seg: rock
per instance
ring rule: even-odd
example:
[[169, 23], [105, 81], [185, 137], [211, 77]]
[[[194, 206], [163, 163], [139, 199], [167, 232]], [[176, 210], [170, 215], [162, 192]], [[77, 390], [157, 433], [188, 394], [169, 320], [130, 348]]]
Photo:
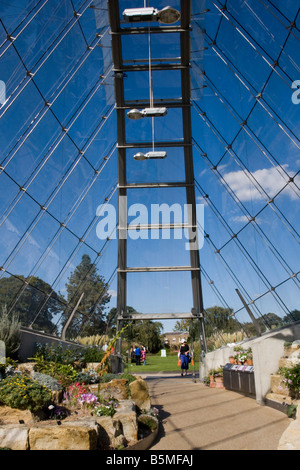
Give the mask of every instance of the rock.
[[150, 398], [147, 383], [142, 379], [138, 379], [132, 382], [131, 382], [129, 386], [130, 390], [130, 395], [132, 399], [140, 410], [146, 410], [146, 411], [150, 410], [151, 406]]
[[99, 447], [104, 450], [108, 448], [115, 448], [121, 445], [124, 445], [128, 442], [123, 434], [123, 427], [119, 419], [115, 419], [107, 416], [103, 416], [99, 417], [95, 417], [97, 423], [99, 427], [98, 430], [98, 437]]
[[286, 397], [287, 396], [291, 396], [291, 393], [287, 388], [284, 382], [282, 382], [283, 378], [282, 376], [275, 374], [270, 376], [271, 382], [271, 391], [276, 394], [282, 395]]
[[297, 419], [292, 421], [291, 423], [282, 435], [279, 442], [278, 450], [300, 450], [300, 420], [299, 418]]
[[98, 434], [98, 428], [94, 419], [86, 419], [72, 422], [69, 421], [65, 423], [62, 421], [60, 427], [56, 421], [44, 423], [31, 427], [29, 431], [29, 446], [30, 450], [97, 450]]
[[108, 399], [111, 397], [113, 397], [118, 400], [123, 400], [127, 399], [128, 394], [127, 385], [127, 380], [125, 379], [114, 379], [107, 383], [101, 383], [99, 388], [100, 394], [104, 399]]
[[137, 417], [135, 409], [135, 403], [131, 400], [125, 400], [121, 402], [113, 418], [120, 421], [122, 426], [122, 432], [128, 444], [136, 442], [138, 438], [138, 430]]
[[33, 378], [35, 370], [36, 364], [35, 362], [29, 362], [27, 363], [22, 363], [17, 366], [17, 370], [21, 372], [23, 374], [31, 378]]
[[28, 429], [25, 425], [19, 424], [8, 424], [10, 425], [0, 426], [0, 447], [6, 447], [12, 450], [28, 450]]
[[27, 424], [33, 421], [32, 415], [30, 411], [28, 410], [21, 410], [9, 407], [10, 406], [0, 406], [0, 425], [16, 424], [20, 424], [20, 421], [22, 421], [26, 424]]

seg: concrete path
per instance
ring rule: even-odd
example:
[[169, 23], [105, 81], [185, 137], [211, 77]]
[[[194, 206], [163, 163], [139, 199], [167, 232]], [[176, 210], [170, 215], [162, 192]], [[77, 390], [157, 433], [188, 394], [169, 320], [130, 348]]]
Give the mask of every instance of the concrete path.
[[148, 382], [152, 405], [159, 409], [161, 420], [161, 425], [157, 439], [150, 450], [277, 450], [280, 439], [292, 420], [281, 412], [269, 407], [257, 405], [255, 399], [223, 389], [213, 389], [206, 386], [190, 375], [183, 377], [177, 374], [140, 374]]

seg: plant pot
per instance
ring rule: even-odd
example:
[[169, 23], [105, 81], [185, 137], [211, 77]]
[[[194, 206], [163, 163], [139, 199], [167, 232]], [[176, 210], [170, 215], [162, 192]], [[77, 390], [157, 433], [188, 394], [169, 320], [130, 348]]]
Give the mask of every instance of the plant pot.
[[219, 376], [221, 377], [214, 377], [214, 382], [217, 383], [223, 383], [223, 377]]
[[236, 361], [234, 357], [229, 357], [229, 363], [234, 364], [236, 364]]

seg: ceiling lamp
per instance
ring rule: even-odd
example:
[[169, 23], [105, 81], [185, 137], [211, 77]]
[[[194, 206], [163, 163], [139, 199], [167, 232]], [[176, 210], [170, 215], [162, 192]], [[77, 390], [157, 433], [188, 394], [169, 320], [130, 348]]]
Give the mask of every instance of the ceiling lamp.
[[169, 6], [168, 6], [160, 10], [156, 9], [152, 7], [141, 8], [125, 9], [123, 12], [123, 17], [125, 21], [130, 22], [140, 22], [157, 21], [161, 23], [170, 24], [177, 22], [180, 18], [180, 12], [177, 10]]
[[158, 12], [157, 16], [160, 23], [168, 24], [172, 24], [177, 22], [178, 20], [179, 22], [180, 16], [181, 16], [179, 11], [169, 6], [167, 6]]
[[152, 108], [146, 108], [142, 110], [134, 109], [131, 110], [127, 112], [127, 117], [131, 119], [136, 120], [145, 117], [156, 117], [165, 116], [167, 113], [167, 108], [163, 107], [159, 108], [155, 108], [151, 107]]
[[143, 152], [138, 152], [138, 153], [134, 155], [134, 159], [137, 160], [142, 161], [140, 160], [155, 159], [162, 159], [166, 157], [167, 155], [165, 151], [150, 151], [152, 152], [148, 152], [145, 154], [141, 153]]

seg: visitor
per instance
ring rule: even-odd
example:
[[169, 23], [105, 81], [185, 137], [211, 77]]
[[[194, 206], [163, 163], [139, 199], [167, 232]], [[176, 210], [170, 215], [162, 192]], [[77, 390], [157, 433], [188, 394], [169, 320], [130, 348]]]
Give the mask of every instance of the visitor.
[[189, 357], [190, 359], [189, 352], [189, 347], [185, 340], [183, 339], [181, 343], [182, 343], [179, 350], [178, 355], [179, 360], [180, 358], [181, 376], [183, 376], [184, 374], [187, 375], [187, 371], [189, 367]]
[[144, 367], [146, 364], [146, 347], [144, 346], [143, 345], [141, 350], [142, 354], [142, 360]]
[[140, 347], [136, 345], [135, 349], [134, 353], [135, 351], [136, 365], [140, 365], [141, 355], [141, 351]]

